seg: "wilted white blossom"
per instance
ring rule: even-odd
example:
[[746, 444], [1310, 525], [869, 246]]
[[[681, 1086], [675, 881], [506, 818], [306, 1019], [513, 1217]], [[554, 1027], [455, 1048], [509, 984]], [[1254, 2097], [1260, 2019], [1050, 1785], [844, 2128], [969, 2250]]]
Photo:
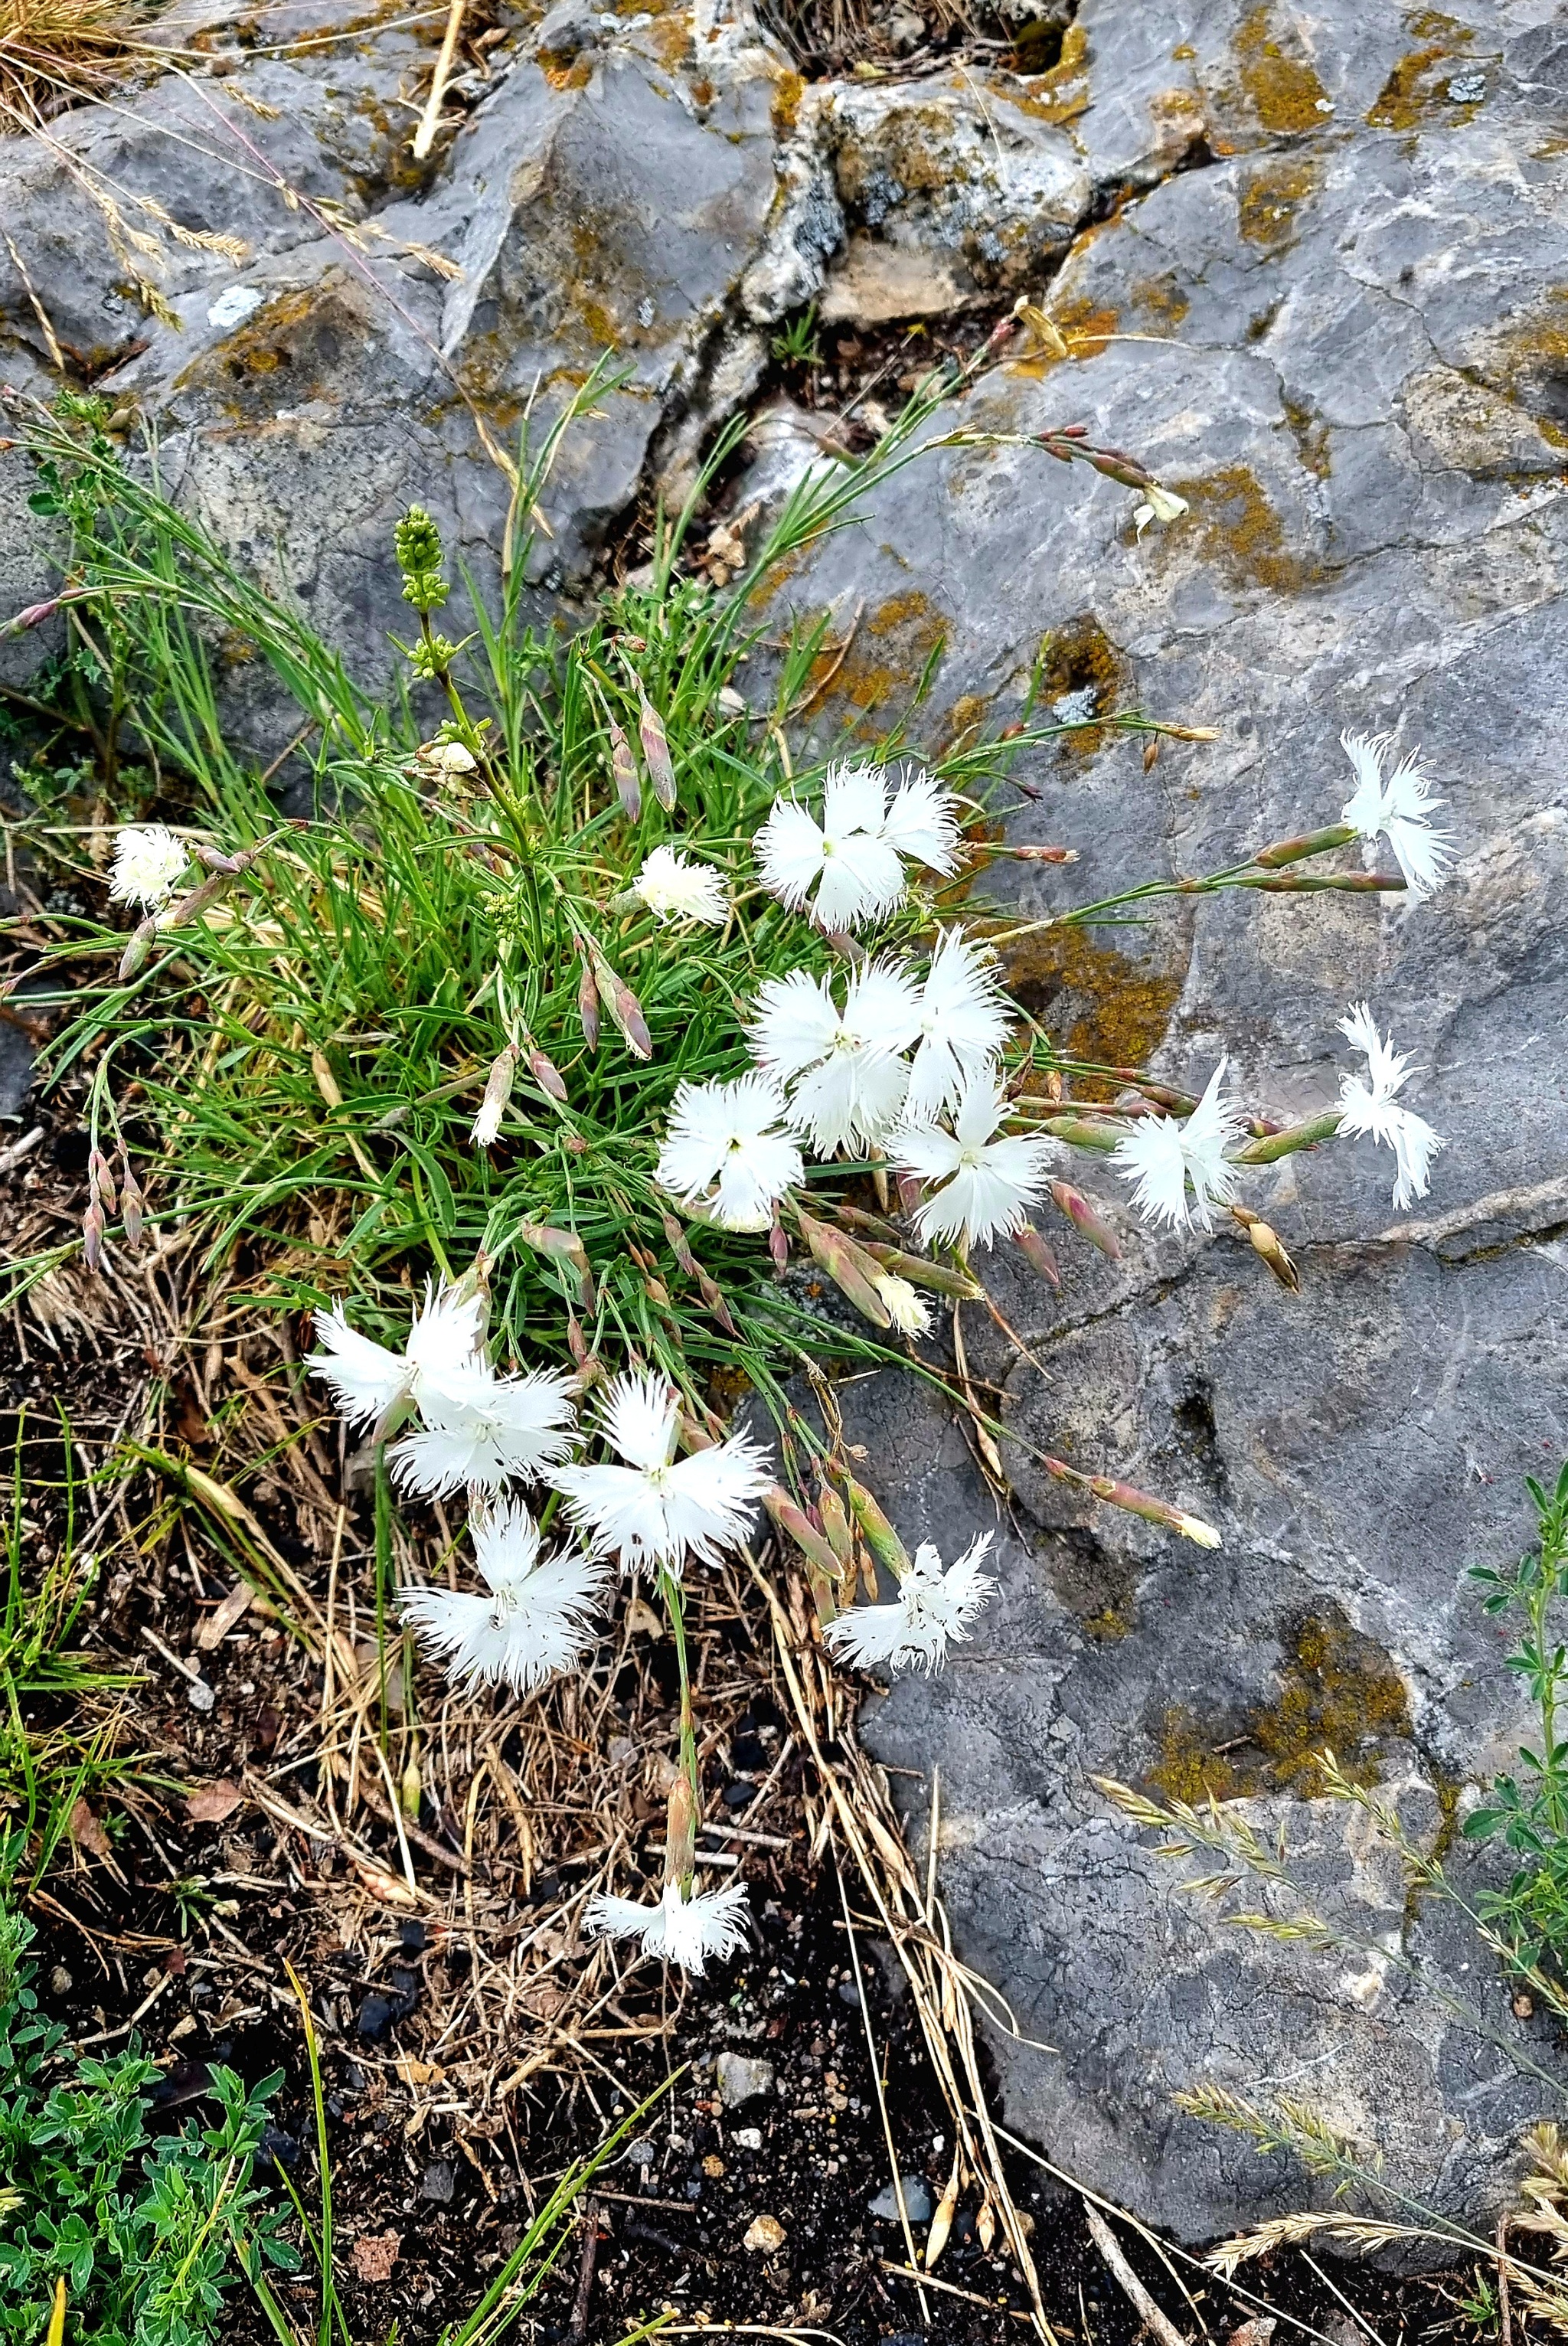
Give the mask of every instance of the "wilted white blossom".
[[944, 1572], [938, 1549], [930, 1543], [920, 1545], [900, 1581], [897, 1596], [891, 1604], [859, 1606], [839, 1615], [826, 1628], [826, 1639], [836, 1657], [854, 1668], [918, 1668], [931, 1675], [945, 1662], [949, 1643], [966, 1639], [970, 1627], [997, 1585], [993, 1577], [980, 1569], [994, 1536], [987, 1532], [978, 1537], [958, 1560]]
[[1396, 1096], [1410, 1077], [1409, 1054], [1394, 1051], [1391, 1039], [1382, 1039], [1366, 1004], [1356, 1005], [1338, 1025], [1354, 1048], [1367, 1056], [1367, 1078], [1348, 1075], [1342, 1078], [1339, 1095], [1340, 1131], [1369, 1137], [1394, 1150], [1397, 1171], [1391, 1202], [1403, 1211], [1429, 1190], [1431, 1160], [1446, 1144], [1425, 1120], [1398, 1103]]
[[629, 892], [640, 900], [660, 921], [687, 920], [712, 926], [723, 926], [729, 911], [729, 899], [720, 876], [709, 867], [697, 864], [669, 846], [662, 845], [651, 851]]
[[175, 893], [190, 862], [189, 852], [185, 842], [165, 824], [122, 825], [116, 838], [109, 888], [112, 900], [137, 903], [155, 912], [164, 908]]
[[929, 1332], [932, 1323], [931, 1309], [911, 1283], [897, 1274], [884, 1273], [876, 1278], [874, 1284], [895, 1330], [908, 1336], [921, 1336]]
[[517, 1693], [530, 1693], [557, 1672], [575, 1664], [597, 1638], [594, 1610], [603, 1597], [609, 1576], [604, 1566], [569, 1547], [542, 1557], [539, 1528], [523, 1506], [510, 1505], [470, 1521], [475, 1562], [490, 1593], [484, 1595], [430, 1586], [406, 1586], [399, 1595], [400, 1610], [423, 1641], [443, 1658], [452, 1678], [471, 1687], [503, 1681]]
[[1198, 1104], [1186, 1117], [1146, 1116], [1134, 1121], [1112, 1154], [1112, 1164], [1134, 1188], [1134, 1204], [1146, 1223], [1174, 1227], [1198, 1222], [1207, 1230], [1213, 1228], [1211, 1207], [1228, 1205], [1237, 1193], [1241, 1171], [1228, 1161], [1225, 1151], [1245, 1135], [1244, 1120], [1221, 1094], [1228, 1061], [1221, 1057]]

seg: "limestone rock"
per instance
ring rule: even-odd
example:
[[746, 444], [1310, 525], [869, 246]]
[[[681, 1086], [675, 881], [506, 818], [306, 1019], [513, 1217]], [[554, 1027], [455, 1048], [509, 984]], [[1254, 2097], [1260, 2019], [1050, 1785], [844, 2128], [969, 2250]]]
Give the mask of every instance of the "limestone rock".
[[728, 2050], [718, 2055], [716, 2064], [716, 2080], [719, 2099], [727, 2109], [737, 2109], [754, 2099], [773, 2093], [776, 2076], [775, 2064], [764, 2058], [747, 2055]]

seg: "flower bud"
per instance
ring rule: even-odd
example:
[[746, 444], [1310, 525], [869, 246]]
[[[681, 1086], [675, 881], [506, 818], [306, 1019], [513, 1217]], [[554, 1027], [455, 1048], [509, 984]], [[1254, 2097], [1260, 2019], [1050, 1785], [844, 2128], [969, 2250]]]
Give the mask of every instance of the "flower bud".
[[697, 1819], [697, 1800], [689, 1780], [683, 1768], [670, 1789], [667, 1814], [665, 1882], [687, 1884], [695, 1870], [695, 1845]]
[[592, 967], [587, 958], [584, 957], [581, 964], [578, 991], [578, 1012], [585, 1041], [590, 1052], [596, 1052], [600, 1035], [600, 1004]]
[[109, 1215], [117, 1210], [117, 1194], [112, 1170], [107, 1161], [97, 1148], [94, 1148], [89, 1154], [88, 1172], [89, 1187]]
[[1230, 1209], [1233, 1218], [1247, 1232], [1252, 1247], [1280, 1285], [1291, 1293], [1300, 1293], [1300, 1280], [1296, 1267], [1278, 1234], [1268, 1222], [1246, 1207], [1233, 1205]]
[[1206, 1523], [1133, 1486], [1109, 1477], [1095, 1475], [1088, 1478], [1088, 1487], [1098, 1499], [1174, 1531], [1196, 1545], [1215, 1550], [1221, 1545], [1220, 1535]]
[[519, 1055], [515, 1046], [508, 1043], [495, 1059], [489, 1071], [481, 1105], [471, 1129], [471, 1137], [477, 1147], [487, 1148], [494, 1144], [513, 1087]]
[[651, 1038], [637, 996], [613, 968], [599, 948], [590, 942], [589, 946], [596, 991], [634, 1056], [646, 1062], [653, 1056]]
[[798, 1206], [798, 1223], [814, 1260], [873, 1326], [885, 1331], [892, 1325], [891, 1313], [879, 1288], [880, 1267], [855, 1240], [819, 1221]]
[[909, 1568], [910, 1558], [894, 1529], [869, 1490], [853, 1477], [846, 1474], [843, 1479], [849, 1507], [860, 1532], [877, 1562], [889, 1570], [897, 1578], [901, 1579]]
[[885, 1273], [915, 1285], [959, 1300], [983, 1300], [984, 1290], [967, 1271], [913, 1254], [878, 1240], [868, 1239], [863, 1242], [863, 1251], [871, 1256]]
[[634, 756], [626, 734], [613, 716], [607, 719], [610, 739], [612, 772], [622, 809], [629, 821], [638, 821], [641, 811], [641, 789]]
[[1013, 847], [1007, 852], [1015, 860], [1065, 865], [1074, 863], [1079, 860], [1079, 851], [1051, 845]]
[[787, 1265], [789, 1258], [789, 1249], [788, 1237], [779, 1221], [775, 1218], [770, 1227], [769, 1234], [769, 1251], [776, 1268], [781, 1271]]
[[145, 1198], [127, 1158], [125, 1161], [121, 1189], [121, 1201], [125, 1236], [128, 1245], [134, 1248], [139, 1245], [144, 1227]]
[[843, 1502], [835, 1490], [825, 1481], [820, 1484], [818, 1510], [828, 1542], [840, 1566], [852, 1571], [854, 1560], [853, 1535]]
[[118, 966], [117, 976], [120, 983], [125, 983], [137, 974], [145, 964], [158, 930], [157, 917], [149, 914], [144, 918], [131, 933]]
[[898, 1174], [897, 1184], [901, 1212], [908, 1219], [918, 1213], [923, 1202], [923, 1186], [916, 1176], [901, 1171]]
[[1275, 869], [1350, 843], [1358, 835], [1353, 826], [1340, 824], [1272, 843], [1251, 859], [1257, 866], [1266, 869]]
[[1078, 1230], [1109, 1260], [1119, 1260], [1123, 1252], [1115, 1233], [1086, 1198], [1072, 1186], [1063, 1181], [1054, 1181], [1051, 1186], [1052, 1199]]
[[1030, 1224], [1026, 1223], [1014, 1234], [1014, 1242], [1031, 1266], [1054, 1288], [1060, 1289], [1061, 1283], [1060, 1269], [1053, 1250], [1042, 1234]]
[[100, 1270], [106, 1222], [103, 1209], [95, 1194], [83, 1218], [83, 1248], [86, 1265], [89, 1271], [96, 1272]]
[[596, 1298], [590, 1267], [582, 1240], [575, 1232], [524, 1219], [516, 1228], [520, 1241], [547, 1259], [565, 1267], [575, 1278], [579, 1291], [578, 1300], [584, 1311], [593, 1311]]
[[776, 1526], [784, 1533], [820, 1572], [836, 1580], [840, 1565], [831, 1546], [812, 1525], [809, 1518], [780, 1484], [770, 1485], [762, 1494], [764, 1507]]
[[566, 1086], [558, 1070], [548, 1056], [524, 1029], [524, 1047], [530, 1071], [540, 1086], [549, 1097], [558, 1102], [565, 1102], [568, 1096]]
[[656, 797], [665, 811], [673, 811], [677, 803], [677, 782], [663, 721], [639, 684], [639, 737], [650, 780]]

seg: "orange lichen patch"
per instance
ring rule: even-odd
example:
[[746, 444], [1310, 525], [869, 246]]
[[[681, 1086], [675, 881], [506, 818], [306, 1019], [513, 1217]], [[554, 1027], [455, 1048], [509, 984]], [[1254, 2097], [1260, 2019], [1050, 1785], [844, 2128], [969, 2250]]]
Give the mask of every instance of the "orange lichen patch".
[[585, 88], [593, 78], [593, 58], [585, 53], [574, 58], [566, 52], [539, 51], [537, 61], [549, 86], [557, 92]]
[[[1178, 947], [1176, 966], [1140, 963], [1099, 942], [1091, 931], [1074, 926], [1035, 933], [1000, 949], [1007, 985], [1023, 1009], [1041, 1022], [1060, 1047], [1075, 1058], [1117, 1066], [1142, 1065], [1163, 1043], [1186, 975], [1186, 951]], [[1074, 1080], [1074, 1096], [1088, 1100], [1114, 1098], [1121, 1087], [1113, 1078]]]
[[1087, 296], [1079, 296], [1052, 306], [1051, 315], [1076, 359], [1090, 359], [1102, 355], [1108, 337], [1120, 331], [1120, 321], [1115, 310], [1097, 305]]
[[937, 746], [944, 753], [968, 746], [985, 722], [991, 704], [988, 696], [967, 692], [956, 699], [942, 721]]
[[1135, 280], [1130, 287], [1131, 299], [1148, 319], [1175, 327], [1186, 316], [1190, 307], [1189, 300], [1174, 271], [1166, 271], [1157, 276]]
[[806, 87], [803, 76], [796, 70], [790, 68], [780, 72], [777, 77], [770, 107], [771, 127], [777, 138], [785, 139], [795, 130]]
[[[1129, 679], [1125, 663], [1092, 614], [1079, 614], [1046, 636], [1042, 645], [1039, 664], [1040, 698], [1044, 714], [1064, 695], [1093, 694], [1091, 713], [1099, 718], [1113, 714]], [[1104, 730], [1096, 727], [1063, 737], [1063, 746], [1068, 755], [1084, 760], [1094, 756], [1104, 744]]]
[[1298, 212], [1316, 188], [1318, 174], [1314, 163], [1307, 158], [1286, 160], [1271, 160], [1243, 173], [1238, 198], [1238, 227], [1245, 240], [1267, 247], [1283, 247], [1291, 242]]
[[[1480, 58], [1459, 48], [1459, 39], [1473, 40], [1471, 28], [1455, 26], [1443, 37], [1402, 57], [1394, 66], [1365, 118], [1371, 127], [1405, 131], [1435, 122], [1460, 126], [1471, 119], [1485, 97], [1485, 70], [1496, 58]], [[1478, 78], [1474, 96], [1452, 96], [1450, 83], [1457, 77], [1463, 83], [1472, 75]]]
[[[925, 667], [945, 640], [949, 623], [920, 591], [910, 590], [888, 599], [863, 620], [841, 662], [837, 649], [825, 648], [813, 665], [807, 709], [835, 701], [846, 702], [870, 718], [900, 697], [911, 695]], [[868, 721], [858, 724], [855, 729], [868, 739], [880, 729]]]
[[1297, 133], [1322, 128], [1328, 108], [1324, 88], [1308, 58], [1293, 37], [1280, 38], [1272, 9], [1266, 1], [1245, 16], [1235, 34], [1234, 51], [1242, 87], [1260, 128], [1270, 134]]
[[1330, 464], [1328, 426], [1323, 420], [1304, 405], [1286, 398], [1283, 403], [1285, 416], [1303, 466], [1319, 479], [1328, 479], [1330, 472]]
[[1351, 1780], [1368, 1785], [1379, 1780], [1382, 1745], [1411, 1734], [1407, 1688], [1389, 1656], [1337, 1612], [1301, 1619], [1287, 1632], [1277, 1701], [1205, 1719], [1182, 1706], [1167, 1708], [1160, 1727], [1160, 1758], [1147, 1771], [1148, 1780], [1167, 1796], [1191, 1802], [1288, 1792], [1305, 1798], [1321, 1794], [1319, 1755], [1331, 1749]]
[[1057, 61], [1045, 71], [1031, 75], [1026, 53], [1015, 52], [1017, 60], [1015, 76], [988, 76], [988, 87], [999, 97], [1033, 117], [1060, 124], [1074, 119], [1086, 109], [1090, 100], [1088, 37], [1085, 26], [1074, 21], [1065, 28]]
[[1554, 447], [1568, 448], [1568, 285], [1547, 288], [1543, 310], [1506, 325], [1492, 341], [1486, 356], [1478, 370], [1483, 379], [1530, 416], [1543, 438]]
[[649, 40], [658, 62], [668, 71], [674, 71], [682, 62], [692, 44], [693, 27], [690, 15], [682, 10], [657, 19], [646, 36]]
[[1192, 508], [1193, 521], [1202, 535], [1204, 554], [1234, 579], [1284, 592], [1296, 591], [1317, 577], [1316, 565], [1287, 548], [1283, 525], [1253, 472], [1246, 465], [1232, 465], [1178, 484]]

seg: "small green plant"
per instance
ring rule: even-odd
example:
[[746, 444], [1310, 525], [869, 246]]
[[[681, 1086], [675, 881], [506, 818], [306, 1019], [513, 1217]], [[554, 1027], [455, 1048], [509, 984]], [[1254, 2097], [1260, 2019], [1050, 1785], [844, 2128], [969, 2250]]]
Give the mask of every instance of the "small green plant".
[[812, 302], [804, 312], [789, 321], [781, 332], [772, 338], [770, 348], [775, 360], [784, 364], [814, 367], [821, 364], [822, 355], [817, 331], [817, 306]]
[[[66, 2031], [40, 2014], [25, 1956], [34, 1933], [25, 1917], [0, 1905], [0, 2340], [7, 2346], [38, 2346], [63, 2280], [73, 2346], [198, 2346], [218, 2336], [239, 2238], [252, 2256], [289, 2270], [298, 2259], [277, 2229], [281, 2219], [252, 2177], [269, 2103], [282, 2080], [279, 2072], [248, 2090], [235, 2073], [218, 2066], [210, 2073], [218, 2118], [205, 2129], [188, 2118], [179, 2133], [153, 2142], [148, 2131], [148, 2091], [161, 2073], [136, 2045], [99, 2061], [65, 2051]], [[14, 1833], [0, 1856], [14, 1864], [21, 1851]]]
[[1523, 1860], [1505, 1890], [1478, 1892], [1475, 1903], [1508, 1951], [1510, 1968], [1522, 1973], [1547, 1965], [1560, 1976], [1568, 1971], [1568, 1740], [1562, 1732], [1562, 1715], [1568, 1699], [1568, 1648], [1553, 1634], [1552, 1608], [1568, 1589], [1568, 1470], [1566, 1464], [1551, 1491], [1531, 1477], [1526, 1484], [1537, 1514], [1537, 1538], [1511, 1574], [1479, 1566], [1470, 1576], [1488, 1592], [1483, 1601], [1488, 1615], [1520, 1614], [1524, 1623], [1521, 1643], [1507, 1656], [1507, 1667], [1526, 1684], [1540, 1721], [1539, 1747], [1520, 1746], [1521, 1774], [1499, 1776], [1489, 1799], [1464, 1821], [1463, 1834], [1475, 1841], [1497, 1839]]

